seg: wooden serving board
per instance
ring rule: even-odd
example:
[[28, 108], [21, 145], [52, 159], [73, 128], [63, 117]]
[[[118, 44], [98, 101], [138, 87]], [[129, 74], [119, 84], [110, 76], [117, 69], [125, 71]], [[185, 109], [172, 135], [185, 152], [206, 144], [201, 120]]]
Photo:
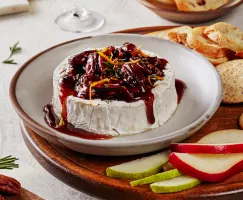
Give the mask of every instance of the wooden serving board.
[[29, 191], [23, 188], [20, 189], [20, 194], [18, 195], [13, 196], [9, 195], [3, 195], [4, 200], [44, 200], [44, 199]]
[[[239, 199], [243, 200], [243, 172], [230, 178], [223, 182], [214, 184], [208, 183], [204, 183], [192, 189], [186, 191], [170, 194], [156, 194], [152, 192], [148, 186], [131, 187], [129, 184], [129, 180], [121, 180], [108, 177], [104, 174], [107, 167], [137, 158], [142, 156], [116, 157], [109, 157], [95, 156], [78, 153], [55, 145], [48, 142], [39, 136], [23, 123], [21, 124], [22, 134], [26, 144], [33, 155], [46, 170], [63, 182], [78, 190], [100, 198], [122, 200], [134, 200], [138, 199], [149, 200], [164, 199], [162, 200], [189, 199]], [[207, 124], [190, 138], [185, 141], [190, 142], [195, 142], [205, 135], [211, 132], [224, 129], [230, 129], [239, 128], [238, 120], [243, 111], [243, 104], [229, 105], [224, 105], [222, 104], [215, 114]], [[173, 28], [166, 26], [167, 27], [153, 27], [133, 29], [122, 31], [124, 33], [137, 33], [141, 34], [164, 29]]]

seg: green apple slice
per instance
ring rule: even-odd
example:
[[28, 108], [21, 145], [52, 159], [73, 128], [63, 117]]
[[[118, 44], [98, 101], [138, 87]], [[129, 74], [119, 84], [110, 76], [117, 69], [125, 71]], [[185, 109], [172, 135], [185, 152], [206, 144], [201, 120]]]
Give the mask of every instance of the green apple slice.
[[128, 162], [118, 165], [106, 168], [106, 172], [107, 176], [124, 179], [130, 179], [134, 180], [135, 179], [139, 179], [156, 174], [157, 173], [162, 169], [163, 164], [164, 164], [168, 161], [168, 157], [170, 153], [170, 151], [166, 151], [161, 153], [146, 157]]
[[141, 179], [130, 182], [131, 187], [132, 186], [136, 186], [141, 185], [148, 184], [160, 181], [171, 179], [182, 175], [177, 169], [172, 169], [174, 170], [170, 170], [165, 172], [160, 173]]
[[154, 193], [172, 193], [181, 191], [189, 189], [194, 187], [201, 183], [200, 182], [198, 179], [193, 178], [189, 176], [181, 176], [171, 179], [158, 182], [156, 182], [150, 185], [150, 187]]

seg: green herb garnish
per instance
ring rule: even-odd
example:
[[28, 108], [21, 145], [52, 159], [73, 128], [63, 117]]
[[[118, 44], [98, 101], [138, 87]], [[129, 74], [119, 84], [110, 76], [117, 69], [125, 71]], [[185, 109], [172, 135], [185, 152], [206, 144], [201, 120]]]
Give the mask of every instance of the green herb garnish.
[[11, 169], [9, 170], [16, 168], [20, 167], [19, 166], [19, 164], [15, 164], [15, 161], [19, 159], [16, 158], [11, 156], [6, 156], [8, 157], [5, 157], [1, 159], [0, 160], [0, 169]]
[[120, 77], [117, 71], [115, 71], [115, 76], [116, 78], [120, 78]]
[[105, 68], [106, 71], [110, 72], [114, 72], [114, 70], [109, 68]]
[[113, 65], [108, 62], [103, 62], [104, 64], [108, 66], [113, 68]]
[[18, 47], [19, 41], [12, 46], [14, 47], [10, 47], [10, 54], [8, 58], [6, 60], [2, 61], [2, 63], [9, 64], [18, 64], [13, 60], [15, 59], [11, 59], [13, 55], [20, 51], [21, 49], [21, 47]]

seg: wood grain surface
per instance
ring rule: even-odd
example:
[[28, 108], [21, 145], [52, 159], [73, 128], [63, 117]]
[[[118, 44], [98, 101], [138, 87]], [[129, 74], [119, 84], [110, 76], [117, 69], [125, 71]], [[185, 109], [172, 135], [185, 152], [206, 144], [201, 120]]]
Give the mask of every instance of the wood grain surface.
[[8, 196], [4, 195], [3, 198], [4, 196], [4, 200], [44, 200], [44, 199], [29, 191], [23, 188], [21, 188], [20, 193], [20, 195], [14, 196]]
[[[129, 200], [142, 199], [146, 200], [159, 199], [169, 200], [180, 199], [243, 199], [243, 172], [230, 178], [223, 182], [214, 184], [204, 183], [192, 189], [185, 191], [172, 194], [153, 194], [148, 186], [131, 187], [129, 184], [129, 180], [122, 180], [110, 178], [105, 175], [105, 170], [107, 167], [137, 158], [142, 156], [118, 157], [107, 157], [86, 155], [69, 150], [52, 144], [40, 137], [32, 130], [28, 126], [21, 124], [22, 134], [26, 144], [33, 155], [42, 166], [53, 175], [65, 183], [78, 190], [89, 194], [95, 196], [107, 199], [124, 199]], [[206, 125], [185, 142], [195, 142], [208, 133], [219, 130], [226, 129], [239, 128], [238, 120], [243, 111], [243, 104], [230, 105], [222, 104], [214, 115]], [[172, 27], [152, 27], [148, 28], [131, 29], [121, 32], [136, 33], [146, 33], [163, 29], [167, 29]]]

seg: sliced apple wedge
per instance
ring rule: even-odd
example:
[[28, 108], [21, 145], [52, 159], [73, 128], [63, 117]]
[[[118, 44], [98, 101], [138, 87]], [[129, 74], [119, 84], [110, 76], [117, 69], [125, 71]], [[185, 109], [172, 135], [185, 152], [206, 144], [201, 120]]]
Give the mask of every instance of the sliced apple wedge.
[[227, 130], [223, 130], [214, 132], [209, 134], [205, 136], [200, 140], [196, 143], [175, 143], [171, 144], [171, 151], [176, 152], [185, 153], [189, 153], [210, 154], [218, 154], [239, 153], [243, 153], [243, 130], [231, 129]]
[[205, 154], [220, 154], [239, 153], [243, 153], [243, 144], [206, 144], [188, 143], [173, 143], [175, 144], [171, 144], [171, 151], [174, 152], [186, 153]]
[[148, 184], [160, 181], [171, 179], [182, 175], [177, 169], [172, 169], [174, 170], [170, 170], [165, 172], [160, 173], [150, 176], [146, 177], [142, 179], [137, 180], [130, 182], [131, 187], [132, 186], [136, 186], [141, 185]]
[[217, 182], [225, 180], [229, 177], [241, 172], [243, 168], [243, 153], [227, 154], [198, 154], [176, 153], [171, 153], [169, 157], [170, 163], [182, 173], [193, 177], [203, 181], [212, 182]]
[[168, 157], [170, 153], [170, 151], [166, 151], [161, 153], [146, 157], [117, 165], [116, 166], [108, 167], [106, 170], [106, 174], [111, 177], [125, 179], [139, 179], [156, 174], [157, 173], [161, 170], [163, 165], [167, 162], [168, 162]]
[[170, 193], [177, 192], [185, 190], [190, 189], [200, 184], [200, 181], [194, 178], [187, 176], [181, 176], [171, 179], [158, 182], [151, 184], [150, 187], [154, 193]]
[[243, 130], [235, 129], [228, 129], [226, 130], [222, 130], [214, 132], [211, 133], [207, 135], [200, 139], [197, 143], [204, 144], [228, 144], [243, 143]]

